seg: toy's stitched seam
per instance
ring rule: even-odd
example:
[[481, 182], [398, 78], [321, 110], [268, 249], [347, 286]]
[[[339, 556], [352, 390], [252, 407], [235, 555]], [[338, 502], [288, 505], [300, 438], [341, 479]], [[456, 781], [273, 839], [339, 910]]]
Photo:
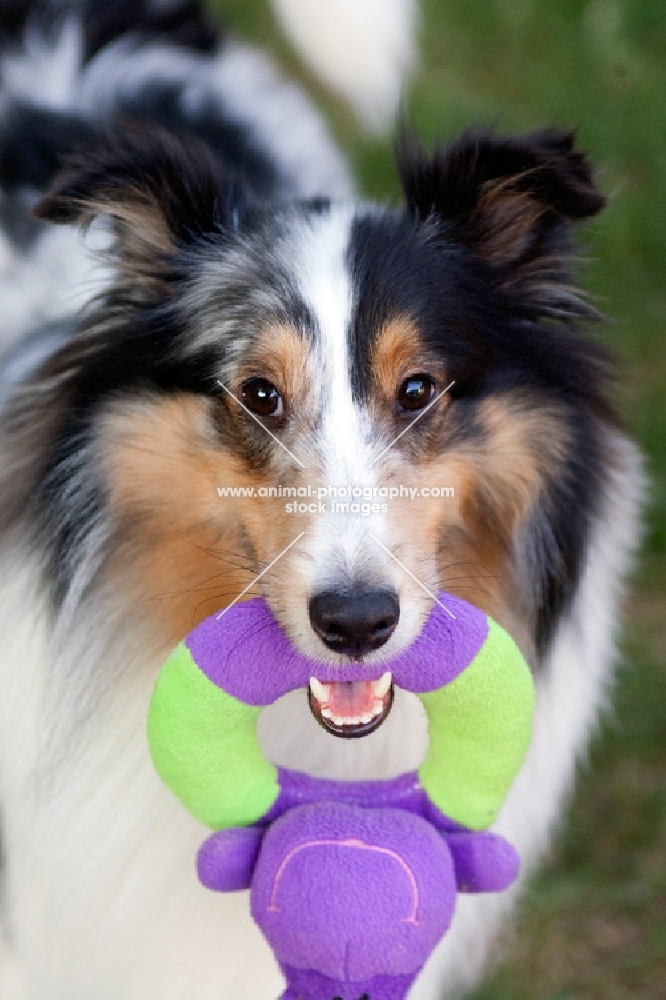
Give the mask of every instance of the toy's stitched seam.
[[270, 912], [280, 912], [276, 903], [276, 899], [279, 882], [290, 861], [299, 853], [308, 848], [320, 846], [332, 846], [347, 847], [384, 854], [397, 861], [407, 876], [412, 890], [413, 900], [413, 906], [412, 913], [407, 917], [401, 918], [404, 922], [418, 925], [419, 908], [420, 900], [417, 880], [410, 866], [401, 855], [391, 849], [369, 844], [356, 838], [350, 838], [342, 840], [332, 838], [326, 839], [322, 838], [305, 842], [291, 849], [281, 863], [274, 877], [267, 909]]

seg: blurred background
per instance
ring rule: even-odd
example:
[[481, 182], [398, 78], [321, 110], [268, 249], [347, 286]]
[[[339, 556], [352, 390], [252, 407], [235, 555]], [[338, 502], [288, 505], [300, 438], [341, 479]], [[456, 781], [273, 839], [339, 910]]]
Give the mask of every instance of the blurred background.
[[[624, 660], [614, 700], [581, 774], [571, 812], [554, 847], [551, 861], [531, 887], [501, 966], [476, 995], [475, 1000], [655, 1000], [666, 995], [666, 449], [666, 2], [655, 0], [422, 0], [418, 35], [420, 56], [406, 99], [406, 115], [426, 142], [448, 137], [472, 123], [495, 124], [501, 131], [524, 130], [551, 124], [577, 128], [580, 146], [591, 153], [610, 207], [582, 233], [585, 249], [583, 281], [612, 322], [602, 333], [621, 359], [616, 391], [619, 410], [645, 450], [652, 484], [645, 549], [628, 606], [623, 645]], [[209, 0], [228, 26], [243, 38], [265, 45], [287, 73], [300, 80], [325, 112], [333, 132], [354, 167], [361, 192], [381, 200], [398, 198], [389, 139], [369, 138], [346, 105], [332, 97], [298, 60], [277, 27], [266, 0]], [[311, 0], [313, 10], [327, 1]]]

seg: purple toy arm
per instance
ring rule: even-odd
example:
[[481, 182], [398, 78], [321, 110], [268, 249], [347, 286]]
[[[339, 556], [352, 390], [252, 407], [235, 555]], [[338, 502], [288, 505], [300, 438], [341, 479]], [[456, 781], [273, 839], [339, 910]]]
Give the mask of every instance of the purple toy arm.
[[206, 839], [199, 850], [197, 857], [197, 871], [200, 882], [207, 888], [217, 891], [235, 891], [249, 888], [264, 834], [264, 828], [251, 827], [247, 828], [233, 828], [217, 832]]
[[472, 893], [501, 891], [509, 887], [516, 879], [520, 866], [520, 858], [513, 846], [500, 835], [484, 831], [472, 831], [457, 823], [441, 812], [427, 796], [421, 788], [423, 815], [444, 837], [452, 855], [458, 891]]
[[447, 834], [445, 839], [453, 860], [458, 891], [469, 893], [496, 892], [507, 888], [516, 880], [520, 866], [519, 856], [511, 844], [502, 837], [493, 833], [473, 831]]

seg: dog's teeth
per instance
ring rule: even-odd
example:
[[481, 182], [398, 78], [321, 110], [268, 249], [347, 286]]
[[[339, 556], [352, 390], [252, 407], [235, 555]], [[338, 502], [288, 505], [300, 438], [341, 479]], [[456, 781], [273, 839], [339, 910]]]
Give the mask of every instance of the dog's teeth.
[[[361, 714], [345, 716], [335, 715], [328, 705], [321, 705], [320, 710], [321, 716], [335, 725], [339, 727], [349, 727], [362, 725], [366, 725], [371, 722], [384, 710], [384, 702], [375, 697], [372, 710]], [[316, 691], [313, 692], [318, 699]]]
[[330, 686], [322, 683], [314, 677], [311, 677], [309, 682], [312, 693], [316, 699], [321, 704], [325, 704], [328, 700], [330, 696]]
[[392, 676], [391, 672], [385, 672], [378, 681], [373, 682], [372, 687], [375, 698], [381, 699], [385, 696], [389, 689], [392, 681]]

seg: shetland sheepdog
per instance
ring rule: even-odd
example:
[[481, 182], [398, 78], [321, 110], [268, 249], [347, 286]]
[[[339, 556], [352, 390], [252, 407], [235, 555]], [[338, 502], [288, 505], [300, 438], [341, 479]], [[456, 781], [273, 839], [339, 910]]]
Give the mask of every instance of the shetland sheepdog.
[[[160, 783], [150, 763], [145, 732], [149, 699], [158, 668], [172, 647], [198, 622], [243, 596], [263, 595], [296, 648], [329, 663], [362, 654], [372, 664], [413, 642], [441, 589], [482, 607], [511, 632], [533, 668], [538, 693], [533, 745], [496, 826], [521, 852], [526, 877], [546, 851], [612, 676], [619, 602], [638, 532], [642, 462], [613, 411], [606, 353], [584, 330], [599, 317], [574, 280], [573, 228], [604, 206], [589, 163], [568, 133], [550, 129], [512, 138], [474, 130], [429, 154], [411, 137], [400, 140], [397, 161], [405, 200], [395, 208], [357, 200], [345, 163], [304, 94], [279, 76], [264, 55], [217, 34], [195, 2], [136, 0], [3, 1], [0, 11], [0, 313], [2, 328], [0, 477], [0, 815], [2, 850], [0, 994], [4, 1000], [267, 1000], [281, 992], [281, 977], [249, 913], [246, 894], [214, 895], [197, 885], [192, 860], [205, 832]], [[391, 711], [315, 720], [316, 692], [296, 691], [266, 710], [259, 721], [262, 746], [272, 762], [335, 778], [391, 777], [418, 765], [428, 739], [419, 700], [398, 690]], [[477, 981], [520, 888], [494, 897], [461, 897], [453, 926], [412, 992], [414, 1000], [460, 996]], [[393, 488], [394, 498], [361, 511], [284, 502], [284, 493], [322, 484], [352, 490]]]

